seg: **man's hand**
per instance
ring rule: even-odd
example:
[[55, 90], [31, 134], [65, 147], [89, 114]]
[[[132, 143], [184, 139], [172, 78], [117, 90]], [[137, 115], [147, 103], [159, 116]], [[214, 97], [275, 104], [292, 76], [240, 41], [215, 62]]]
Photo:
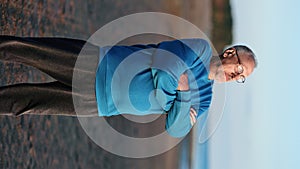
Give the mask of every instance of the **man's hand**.
[[196, 123], [197, 113], [193, 108], [190, 108], [190, 121], [192, 126]]
[[189, 82], [187, 73], [183, 73], [180, 77], [179, 82], [178, 80], [178, 85], [177, 90], [184, 91], [190, 90], [189, 89]]
[[[180, 77], [179, 81], [178, 82], [178, 86], [177, 90], [184, 91], [188, 91], [189, 89], [189, 84], [188, 75], [187, 73], [183, 73]], [[190, 108], [190, 119], [191, 125], [194, 125], [196, 123], [197, 113], [193, 108]]]

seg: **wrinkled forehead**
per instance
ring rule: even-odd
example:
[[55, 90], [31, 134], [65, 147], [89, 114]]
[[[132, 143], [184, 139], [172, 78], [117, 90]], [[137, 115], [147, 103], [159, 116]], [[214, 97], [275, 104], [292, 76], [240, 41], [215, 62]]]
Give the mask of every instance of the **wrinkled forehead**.
[[245, 76], [249, 76], [253, 71], [255, 66], [255, 62], [254, 60], [249, 53], [245, 52], [238, 52], [238, 53], [240, 60], [241, 64], [243, 65], [245, 70], [244, 69], [244, 74]]

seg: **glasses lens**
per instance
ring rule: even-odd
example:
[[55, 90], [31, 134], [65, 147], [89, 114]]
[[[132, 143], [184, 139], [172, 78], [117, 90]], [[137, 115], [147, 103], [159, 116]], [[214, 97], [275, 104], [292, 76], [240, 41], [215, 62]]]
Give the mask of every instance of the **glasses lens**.
[[238, 83], [244, 83], [245, 81], [245, 77], [242, 75], [241, 74], [237, 80]]
[[237, 73], [239, 74], [243, 73], [243, 66], [239, 65], [237, 67]]

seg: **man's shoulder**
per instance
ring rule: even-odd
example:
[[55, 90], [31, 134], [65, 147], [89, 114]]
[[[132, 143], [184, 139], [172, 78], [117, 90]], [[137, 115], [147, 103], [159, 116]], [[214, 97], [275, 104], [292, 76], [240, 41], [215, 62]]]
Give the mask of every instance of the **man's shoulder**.
[[180, 41], [192, 49], [205, 48], [211, 48], [209, 43], [208, 40], [200, 38], [191, 38], [187, 39], [182, 39], [178, 40]]
[[190, 39], [180, 39], [180, 40], [183, 44], [189, 48], [198, 56], [206, 55], [209, 56], [212, 54], [212, 49], [208, 40], [199, 38], [194, 38]]

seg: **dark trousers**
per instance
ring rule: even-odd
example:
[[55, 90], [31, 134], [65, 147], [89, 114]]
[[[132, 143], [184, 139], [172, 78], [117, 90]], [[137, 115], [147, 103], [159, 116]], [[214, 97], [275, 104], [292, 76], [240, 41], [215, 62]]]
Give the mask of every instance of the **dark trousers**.
[[[0, 87], [0, 115], [8, 115], [17, 116], [26, 114], [49, 115], [84, 116], [97, 116], [97, 107], [94, 88], [95, 80], [95, 75], [99, 59], [99, 47], [93, 45], [85, 41], [73, 39], [61, 38], [25, 38], [9, 36], [0, 36], [0, 61], [16, 62], [32, 66], [52, 77], [57, 81], [45, 83], [28, 83], [11, 85]], [[79, 54], [80, 52], [80, 66], [75, 66]], [[72, 83], [73, 74], [77, 76], [77, 81]]]

